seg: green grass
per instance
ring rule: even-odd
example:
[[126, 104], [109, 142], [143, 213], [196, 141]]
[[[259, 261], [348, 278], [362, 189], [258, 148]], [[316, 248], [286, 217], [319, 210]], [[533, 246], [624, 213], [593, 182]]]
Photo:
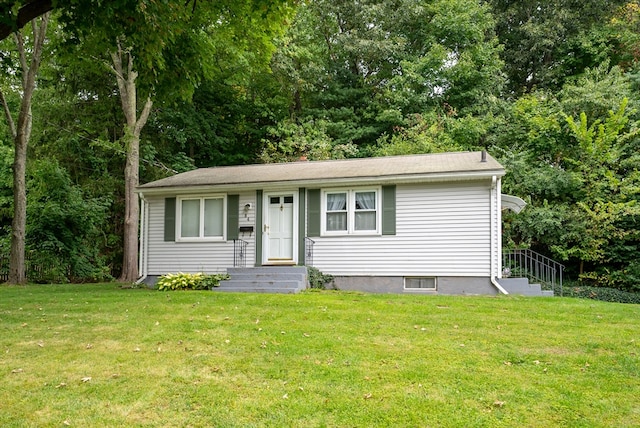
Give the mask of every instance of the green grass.
[[164, 293], [150, 290], [121, 290], [115, 284], [50, 286], [0, 287], [0, 426], [72, 426], [367, 427], [376, 426], [455, 427], [640, 426], [640, 306], [567, 298], [465, 297], [382, 295], [330, 292], [311, 292], [295, 295], [228, 294], [198, 291]]

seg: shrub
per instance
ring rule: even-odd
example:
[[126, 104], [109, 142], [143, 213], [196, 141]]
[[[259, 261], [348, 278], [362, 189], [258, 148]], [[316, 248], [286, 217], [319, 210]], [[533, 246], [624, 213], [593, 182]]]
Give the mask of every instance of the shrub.
[[629, 292], [607, 287], [579, 286], [564, 287], [564, 296], [569, 297], [586, 298], [603, 301], [610, 302], [625, 303], [640, 304], [640, 293], [636, 292]]
[[227, 274], [215, 274], [193, 273], [185, 273], [179, 272], [174, 274], [171, 273], [161, 276], [156, 284], [159, 291], [178, 290], [187, 290], [185, 289], [199, 290], [210, 289], [219, 286], [220, 281], [230, 278]]
[[334, 277], [328, 274], [324, 274], [318, 269], [308, 265], [307, 270], [310, 288], [315, 289], [325, 289], [327, 284], [332, 283]]

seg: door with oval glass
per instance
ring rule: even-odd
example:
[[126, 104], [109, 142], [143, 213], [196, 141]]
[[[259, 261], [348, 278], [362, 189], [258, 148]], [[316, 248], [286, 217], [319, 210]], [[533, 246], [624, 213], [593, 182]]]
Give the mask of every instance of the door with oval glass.
[[295, 193], [265, 194], [265, 203], [263, 231], [263, 264], [295, 264], [296, 244], [295, 229], [296, 215], [296, 211], [295, 207], [296, 203]]

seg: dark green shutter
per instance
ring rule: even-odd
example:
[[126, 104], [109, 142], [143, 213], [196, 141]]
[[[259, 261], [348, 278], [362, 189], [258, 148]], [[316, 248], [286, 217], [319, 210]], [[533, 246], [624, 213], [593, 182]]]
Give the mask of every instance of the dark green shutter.
[[382, 186], [382, 235], [396, 235], [396, 185], [389, 185], [387, 186]]
[[298, 209], [299, 209], [298, 216], [298, 264], [303, 265], [305, 264], [305, 241], [306, 233], [305, 228], [306, 220], [305, 216], [306, 210], [306, 188], [299, 188], [298, 203], [299, 204]]
[[234, 240], [239, 238], [239, 195], [227, 195], [227, 240]]
[[256, 247], [255, 251], [256, 255], [255, 266], [257, 267], [262, 266], [262, 254], [263, 230], [262, 226], [263, 218], [263, 191], [257, 189], [256, 194]]
[[310, 237], [319, 237], [321, 233], [321, 204], [320, 189], [309, 189], [307, 192], [308, 199], [307, 204], [308, 214], [307, 235]]
[[164, 227], [164, 241], [168, 242], [171, 241], [175, 241], [176, 215], [176, 198], [175, 197], [171, 198], [165, 198], [165, 204]]

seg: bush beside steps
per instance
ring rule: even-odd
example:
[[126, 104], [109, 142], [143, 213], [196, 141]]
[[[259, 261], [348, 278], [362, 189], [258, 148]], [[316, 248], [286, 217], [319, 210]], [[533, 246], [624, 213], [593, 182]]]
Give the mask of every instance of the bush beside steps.
[[229, 278], [229, 274], [215, 274], [193, 273], [185, 273], [179, 272], [177, 273], [171, 273], [163, 275], [159, 278], [156, 286], [159, 291], [180, 290], [204, 290], [219, 286], [220, 282]]

